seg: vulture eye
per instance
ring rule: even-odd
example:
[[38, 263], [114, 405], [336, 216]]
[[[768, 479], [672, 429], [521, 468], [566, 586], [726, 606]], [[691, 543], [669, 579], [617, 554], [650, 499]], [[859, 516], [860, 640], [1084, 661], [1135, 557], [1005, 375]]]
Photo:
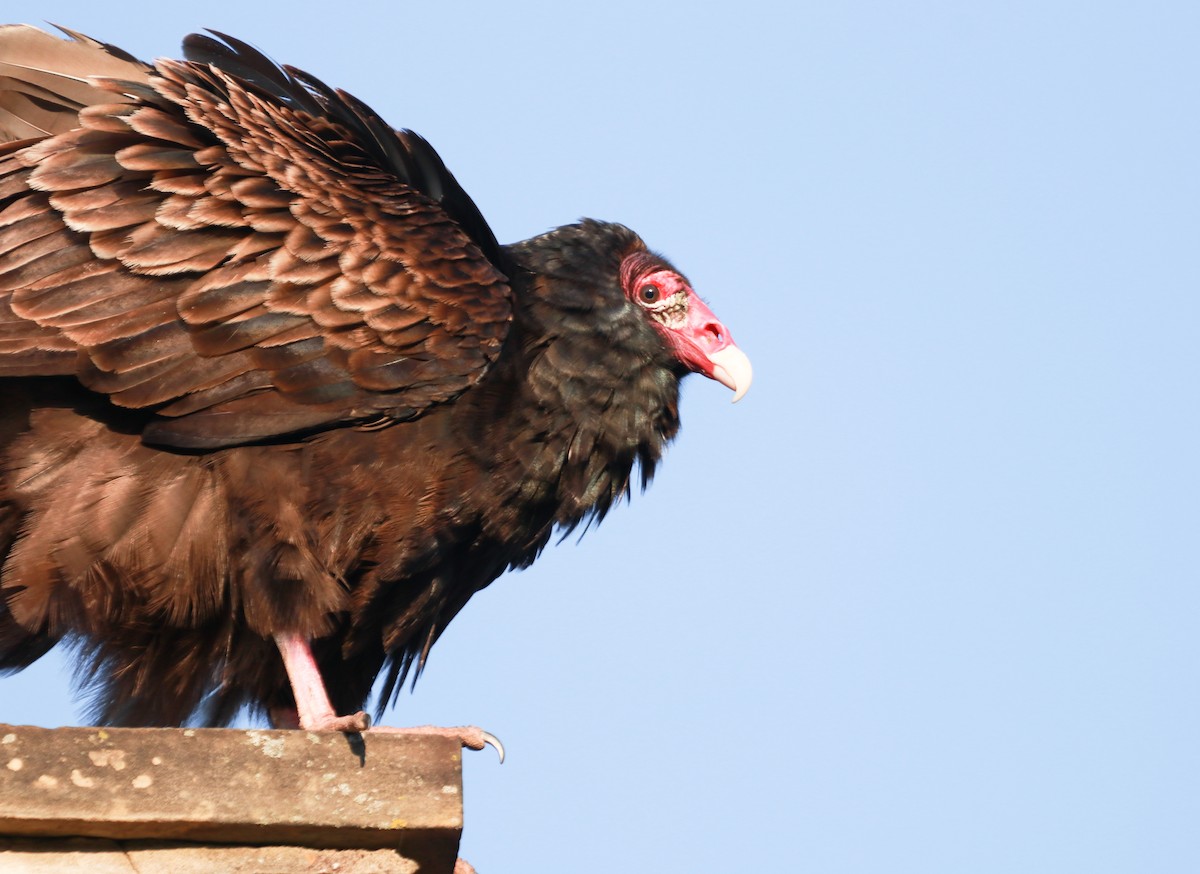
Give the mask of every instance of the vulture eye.
[[657, 285], [651, 284], [647, 284], [642, 286], [639, 290], [640, 299], [646, 303], [655, 303], [660, 299], [661, 291]]

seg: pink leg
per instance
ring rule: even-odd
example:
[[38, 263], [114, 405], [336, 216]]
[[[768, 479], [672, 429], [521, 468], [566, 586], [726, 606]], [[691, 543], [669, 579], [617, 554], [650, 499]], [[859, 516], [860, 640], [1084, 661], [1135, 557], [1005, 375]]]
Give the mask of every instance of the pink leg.
[[[286, 708], [272, 708], [270, 715], [275, 726], [281, 728], [297, 727], [311, 731], [325, 730], [351, 732], [362, 732], [370, 729], [370, 717], [363, 711], [347, 716], [338, 716], [333, 709], [308, 642], [297, 634], [280, 633], [275, 635], [275, 640], [281, 654], [296, 702], [296, 711]], [[480, 750], [489, 744], [495, 747], [502, 763], [505, 755], [503, 746], [495, 735], [473, 726], [455, 727], [420, 726], [416, 727], [378, 727], [370, 731], [385, 733], [446, 736], [455, 739], [468, 748]]]
[[331, 704], [308, 642], [298, 634], [280, 633], [275, 636], [294, 695], [300, 728], [311, 731], [325, 730], [358, 732], [365, 731], [370, 725], [370, 717], [362, 711], [348, 716], [337, 716]]

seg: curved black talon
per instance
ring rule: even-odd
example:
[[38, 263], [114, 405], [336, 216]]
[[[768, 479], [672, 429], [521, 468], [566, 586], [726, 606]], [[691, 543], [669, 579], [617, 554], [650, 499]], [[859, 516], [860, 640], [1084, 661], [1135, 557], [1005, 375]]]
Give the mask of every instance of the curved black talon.
[[505, 750], [503, 745], [499, 738], [487, 731], [480, 729], [480, 732], [485, 744], [490, 744], [497, 750], [499, 758], [499, 763], [503, 764], [505, 757]]

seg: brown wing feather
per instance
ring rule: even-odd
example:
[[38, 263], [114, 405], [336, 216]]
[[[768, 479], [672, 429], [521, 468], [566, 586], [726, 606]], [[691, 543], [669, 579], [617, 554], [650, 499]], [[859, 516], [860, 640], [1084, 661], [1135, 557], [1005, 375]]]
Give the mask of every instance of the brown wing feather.
[[[11, 353], [0, 360], [0, 374], [28, 374], [49, 355], [56, 362], [46, 373], [61, 373], [65, 350], [75, 350], [79, 380], [119, 405], [155, 412], [143, 435], [153, 442], [198, 448], [232, 445], [340, 423], [408, 418], [463, 391], [479, 379], [500, 351], [512, 313], [508, 281], [465, 229], [434, 199], [401, 179], [406, 170], [381, 161], [378, 129], [343, 124], [348, 114], [312, 115], [332, 94], [309, 95], [307, 102], [280, 98], [211, 65], [161, 60], [152, 72], [119, 59], [124, 76], [140, 73], [139, 81], [89, 80], [93, 105], [75, 114], [73, 127], [35, 143], [17, 143], [0, 152], [0, 340]], [[104, 56], [99, 44], [70, 42], [72, 62], [83, 49]], [[43, 34], [32, 43], [65, 44]]]
[[18, 140], [65, 132], [77, 128], [77, 114], [83, 108], [99, 101], [112, 99], [87, 79], [92, 76], [107, 76], [141, 80], [148, 68], [125, 53], [77, 33], [64, 30], [72, 39], [62, 40], [35, 28], [24, 25], [0, 25], [0, 141]]

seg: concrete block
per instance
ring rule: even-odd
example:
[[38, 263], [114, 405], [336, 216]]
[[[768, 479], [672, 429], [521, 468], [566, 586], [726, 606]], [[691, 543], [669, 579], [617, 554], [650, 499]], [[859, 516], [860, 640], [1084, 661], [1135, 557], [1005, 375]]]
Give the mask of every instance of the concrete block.
[[[300, 853], [277, 870], [311, 871], [326, 863], [304, 850], [380, 850], [384, 854], [355, 856], [364, 874], [401, 857], [436, 870], [452, 870], [462, 827], [461, 748], [455, 740], [432, 735], [347, 735], [325, 732], [212, 729], [161, 729], [43, 728], [0, 725], [0, 835], [43, 838], [88, 837], [119, 841], [177, 841], [254, 846], [250, 850]], [[140, 846], [136, 872], [201, 870], [183, 857], [155, 868], [167, 848]], [[232, 855], [211, 870], [250, 871]], [[110, 874], [99, 862], [87, 863], [89, 874]], [[329, 870], [359, 872], [360, 868], [338, 866]], [[405, 869], [382, 866], [379, 872]]]

